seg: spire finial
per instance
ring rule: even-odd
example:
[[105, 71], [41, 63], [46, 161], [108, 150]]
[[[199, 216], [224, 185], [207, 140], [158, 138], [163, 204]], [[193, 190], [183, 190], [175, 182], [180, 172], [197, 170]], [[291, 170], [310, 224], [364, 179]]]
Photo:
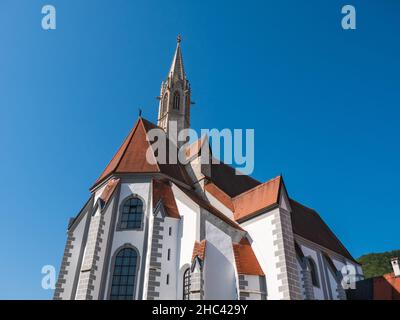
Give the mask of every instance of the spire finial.
[[180, 34], [178, 34], [177, 39], [177, 40], [178, 45], [181, 41], [181, 38]]
[[138, 109], [139, 117], [143, 116], [142, 115], [142, 109], [140, 108]]

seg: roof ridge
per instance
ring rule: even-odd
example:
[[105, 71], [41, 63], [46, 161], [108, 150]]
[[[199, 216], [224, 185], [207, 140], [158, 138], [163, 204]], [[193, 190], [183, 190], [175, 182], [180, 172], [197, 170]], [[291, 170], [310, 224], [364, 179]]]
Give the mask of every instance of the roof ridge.
[[[137, 121], [135, 126], [132, 131], [132, 134], [125, 148], [116, 165], [114, 170], [117, 170], [128, 148], [129, 144], [130, 144], [137, 129], [140, 123], [142, 124], [143, 128], [144, 129], [142, 117], [139, 117]], [[147, 136], [147, 132], [145, 129], [146, 134]]]
[[[139, 119], [138, 119], [135, 124], [133, 128], [129, 131], [128, 135], [125, 138], [122, 143], [117, 150], [114, 155], [109, 161], [105, 167], [103, 171], [90, 188], [90, 190], [94, 190], [92, 189], [97, 186], [100, 182], [104, 182], [112, 173], [118, 166], [123, 156], [123, 155], [127, 148], [134, 134], [139, 123]], [[122, 153], [119, 160], [116, 164], [114, 169], [109, 173], [102, 177], [103, 175], [114, 159], [115, 157], [123, 147], [126, 141], [127, 143], [125, 149]]]
[[[151, 147], [150, 141], [148, 138], [148, 131], [146, 127], [153, 124], [140, 116], [139, 116], [134, 126], [129, 133], [111, 159], [103, 171], [100, 176], [90, 188], [91, 191], [105, 181], [114, 174], [119, 172], [123, 172], [121, 165], [122, 161], [126, 158], [128, 150], [130, 150], [137, 142], [142, 143], [146, 153], [148, 148]], [[149, 172], [158, 173], [162, 172], [160, 166], [154, 153], [154, 149], [152, 147], [152, 154], [154, 158], [154, 162], [150, 163], [146, 158], [146, 154], [142, 155], [144, 163], [147, 163], [147, 166], [152, 167]], [[134, 137], [139, 136], [137, 135], [143, 136], [139, 140], [133, 141]]]
[[245, 195], [258, 189], [259, 188], [261, 188], [270, 183], [276, 180], [281, 178], [282, 176], [280, 175], [278, 176], [260, 184], [248, 190], [244, 191], [244, 192], [239, 194], [234, 197], [232, 197], [232, 200], [236, 200], [235, 199]]

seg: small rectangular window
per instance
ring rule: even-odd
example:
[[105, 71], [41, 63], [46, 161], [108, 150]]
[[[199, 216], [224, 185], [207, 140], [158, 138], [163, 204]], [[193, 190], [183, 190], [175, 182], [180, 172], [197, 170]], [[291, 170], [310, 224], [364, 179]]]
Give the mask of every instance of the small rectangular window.
[[169, 274], [167, 274], [166, 280], [166, 284], [169, 285]]
[[172, 250], [168, 249], [167, 254], [167, 259], [169, 262], [170, 259], [170, 255], [171, 251]]
[[172, 227], [169, 227], [169, 236], [173, 235], [172, 234]]

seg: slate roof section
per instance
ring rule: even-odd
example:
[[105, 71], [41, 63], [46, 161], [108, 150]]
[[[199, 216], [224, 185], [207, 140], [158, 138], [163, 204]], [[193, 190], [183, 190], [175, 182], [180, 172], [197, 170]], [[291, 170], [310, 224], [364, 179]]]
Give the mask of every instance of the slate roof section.
[[239, 243], [233, 244], [233, 248], [236, 265], [238, 274], [243, 275], [252, 275], [263, 276], [265, 275], [258, 261], [248, 240], [244, 237]]
[[331, 230], [322, 219], [316, 211], [303, 205], [293, 199], [289, 199], [292, 210], [291, 216], [293, 232], [298, 235], [308, 240], [320, 245], [349, 259], [354, 262], [358, 263]]
[[236, 169], [226, 164], [221, 161], [219, 164], [211, 164], [211, 175], [206, 177], [211, 181], [229, 196], [234, 197], [255, 187], [262, 183], [247, 175], [236, 175]]

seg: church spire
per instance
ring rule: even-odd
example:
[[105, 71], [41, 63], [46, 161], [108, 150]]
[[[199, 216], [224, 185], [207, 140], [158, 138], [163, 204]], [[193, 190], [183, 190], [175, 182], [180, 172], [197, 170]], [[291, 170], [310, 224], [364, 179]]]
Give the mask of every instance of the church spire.
[[173, 59], [170, 69], [169, 76], [172, 78], [176, 78], [181, 80], [185, 80], [185, 75], [184, 71], [182, 54], [181, 49], [181, 38], [179, 34], [177, 37], [177, 45]]
[[191, 90], [189, 82], [186, 77], [184, 70], [182, 53], [181, 48], [181, 38], [178, 34], [176, 48], [170, 69], [166, 80], [162, 82], [161, 86], [158, 119], [158, 126], [164, 129], [169, 136], [170, 127], [177, 128], [178, 133], [182, 130], [190, 127], [190, 116], [191, 94]]

